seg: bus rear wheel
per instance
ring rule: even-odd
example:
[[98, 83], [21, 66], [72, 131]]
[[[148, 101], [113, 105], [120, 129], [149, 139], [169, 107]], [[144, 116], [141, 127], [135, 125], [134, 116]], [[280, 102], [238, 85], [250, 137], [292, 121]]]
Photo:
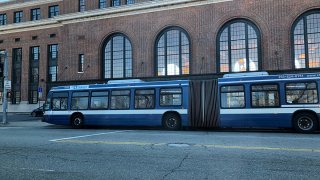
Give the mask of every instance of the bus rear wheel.
[[162, 124], [165, 129], [170, 130], [179, 130], [181, 127], [181, 123], [179, 115], [178, 115], [175, 113], [169, 113], [164, 115]]
[[78, 114], [79, 115], [76, 115], [72, 116], [71, 121], [71, 126], [74, 128], [78, 129], [83, 128], [84, 120], [83, 116]]
[[300, 113], [294, 117], [293, 122], [294, 128], [297, 132], [304, 133], [310, 133], [314, 132], [317, 128], [318, 126], [318, 122], [317, 118], [313, 115], [309, 113]]

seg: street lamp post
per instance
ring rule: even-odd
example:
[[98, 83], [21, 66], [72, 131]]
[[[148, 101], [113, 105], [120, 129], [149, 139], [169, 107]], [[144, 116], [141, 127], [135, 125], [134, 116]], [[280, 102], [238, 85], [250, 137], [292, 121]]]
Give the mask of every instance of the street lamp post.
[[4, 58], [3, 75], [3, 103], [2, 107], [3, 111], [3, 119], [2, 123], [5, 124], [7, 124], [7, 103], [8, 105], [7, 98], [7, 90], [6, 86], [8, 79], [8, 62], [7, 57], [8, 59], [7, 51], [0, 51], [0, 56], [3, 56]]

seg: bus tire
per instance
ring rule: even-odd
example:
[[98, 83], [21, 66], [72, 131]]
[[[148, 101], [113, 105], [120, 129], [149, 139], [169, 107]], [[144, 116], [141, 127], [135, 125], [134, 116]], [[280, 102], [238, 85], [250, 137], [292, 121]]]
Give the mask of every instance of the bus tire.
[[304, 133], [313, 133], [318, 127], [318, 120], [313, 114], [305, 112], [304, 112], [296, 115], [293, 120], [293, 124], [294, 128], [297, 132]]
[[76, 129], [84, 128], [83, 127], [84, 123], [84, 119], [82, 115], [78, 114], [74, 115], [73, 115], [71, 119], [71, 126]]
[[175, 113], [168, 113], [163, 116], [163, 118], [162, 125], [164, 129], [171, 130], [179, 130], [181, 127], [181, 121], [179, 115]]

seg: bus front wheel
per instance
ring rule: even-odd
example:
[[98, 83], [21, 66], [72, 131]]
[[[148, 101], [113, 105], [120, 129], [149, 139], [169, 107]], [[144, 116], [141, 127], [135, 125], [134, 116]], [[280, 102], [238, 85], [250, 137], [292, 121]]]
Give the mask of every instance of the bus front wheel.
[[170, 130], [179, 130], [181, 126], [180, 117], [175, 113], [168, 113], [164, 115], [162, 124], [165, 129]]
[[73, 128], [80, 129], [78, 128], [83, 128], [84, 120], [83, 116], [78, 114], [79, 115], [76, 115], [72, 116], [71, 120], [71, 124]]
[[315, 131], [317, 129], [318, 125], [318, 121], [316, 117], [312, 114], [308, 113], [300, 113], [296, 115], [293, 120], [294, 129], [298, 132], [303, 133], [311, 133]]

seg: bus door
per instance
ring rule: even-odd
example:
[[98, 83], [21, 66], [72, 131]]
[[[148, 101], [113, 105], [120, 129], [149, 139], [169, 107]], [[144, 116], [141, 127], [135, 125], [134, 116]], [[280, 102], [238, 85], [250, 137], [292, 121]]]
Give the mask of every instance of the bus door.
[[219, 112], [218, 89], [218, 79], [212, 80], [194, 80], [190, 81], [189, 88], [189, 103], [188, 107], [190, 127], [208, 128], [214, 128], [218, 126], [218, 121], [220, 112]]

